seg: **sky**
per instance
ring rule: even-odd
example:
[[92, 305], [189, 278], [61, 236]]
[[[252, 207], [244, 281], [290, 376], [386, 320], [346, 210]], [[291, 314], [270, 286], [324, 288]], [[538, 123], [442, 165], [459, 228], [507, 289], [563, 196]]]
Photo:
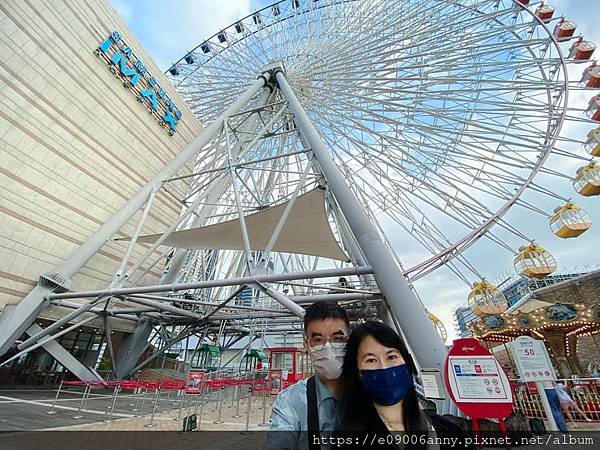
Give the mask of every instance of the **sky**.
[[[273, 2], [262, 0], [176, 0], [168, 2], [157, 0], [109, 0], [114, 7], [161, 69], [165, 70], [208, 37], [254, 11]], [[559, 273], [594, 268], [600, 262], [595, 249], [600, 248], [600, 227], [591, 230], [576, 240], [561, 240], [553, 236], [544, 217], [528, 212], [524, 215], [522, 209], [513, 209], [507, 216], [508, 220], [534, 236], [537, 242], [549, 249], [559, 262]], [[425, 305], [442, 320], [448, 332], [448, 342], [457, 337], [452, 313], [458, 306], [466, 306], [469, 286], [458, 280], [449, 270], [443, 268], [414, 283]], [[600, 29], [596, 20], [600, 15], [600, 0], [554, 0], [546, 3], [555, 7], [558, 13], [577, 23], [577, 31], [587, 39], [600, 44]], [[499, 282], [514, 273], [512, 260], [514, 256], [483, 239], [468, 251], [467, 256], [490, 281]], [[570, 196], [590, 214], [596, 223], [600, 223], [600, 209], [597, 198], [584, 199], [573, 192], [568, 180], [538, 179], [540, 183], [566, 196]], [[413, 246], [393, 235], [388, 235], [389, 240], [402, 259], [402, 255], [418, 256], [421, 250], [417, 244]], [[591, 126], [569, 123], [563, 129], [562, 135], [566, 134], [577, 139], [583, 139]], [[570, 106], [584, 108], [592, 94], [588, 92], [577, 91], [572, 94]], [[556, 205], [547, 198], [535, 195], [527, 199], [546, 210], [552, 210]], [[564, 167], [565, 161], [557, 159], [548, 161], [550, 165], [567, 172], [575, 170], [582, 163], [573, 162]], [[569, 69], [570, 78], [577, 79], [586, 65], [578, 65]], [[565, 148], [581, 154], [579, 147], [566, 144]]]

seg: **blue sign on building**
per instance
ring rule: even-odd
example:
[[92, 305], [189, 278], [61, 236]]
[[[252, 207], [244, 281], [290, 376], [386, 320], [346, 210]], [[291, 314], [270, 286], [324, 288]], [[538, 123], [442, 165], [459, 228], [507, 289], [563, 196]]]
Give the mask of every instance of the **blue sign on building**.
[[155, 77], [150, 74], [141, 60], [135, 56], [131, 47], [125, 44], [119, 32], [114, 30], [108, 39], [102, 42], [95, 53], [105, 57], [108, 64], [114, 66], [118, 74], [124, 79], [128, 86], [133, 87], [139, 99], [147, 104], [163, 124], [168, 127], [171, 136], [176, 132], [177, 124], [182, 115], [180, 110], [167, 95], [165, 90], [161, 87]]

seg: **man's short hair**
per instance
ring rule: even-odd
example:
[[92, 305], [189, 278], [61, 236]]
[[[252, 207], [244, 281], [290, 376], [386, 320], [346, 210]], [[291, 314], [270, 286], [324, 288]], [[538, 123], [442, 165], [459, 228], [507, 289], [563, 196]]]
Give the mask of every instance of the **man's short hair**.
[[304, 329], [306, 333], [308, 323], [313, 320], [332, 319], [340, 319], [344, 321], [348, 328], [350, 328], [349, 318], [346, 310], [336, 303], [331, 301], [326, 301], [324, 302], [317, 302], [311, 305], [307, 308], [303, 319], [304, 321]]

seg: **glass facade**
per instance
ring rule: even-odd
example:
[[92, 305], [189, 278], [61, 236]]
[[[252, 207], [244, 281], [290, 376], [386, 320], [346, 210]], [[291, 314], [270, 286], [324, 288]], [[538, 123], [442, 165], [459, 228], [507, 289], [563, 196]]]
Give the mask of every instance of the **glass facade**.
[[[63, 379], [70, 379], [72, 375], [48, 353], [42, 348], [37, 348], [5, 366], [0, 367], [0, 386], [55, 386]], [[84, 327], [71, 331], [57, 339], [58, 343], [86, 366], [94, 368], [97, 364], [101, 351], [104, 347], [103, 343], [105, 339], [104, 332], [93, 328]], [[49, 323], [40, 323], [44, 327], [48, 327]]]

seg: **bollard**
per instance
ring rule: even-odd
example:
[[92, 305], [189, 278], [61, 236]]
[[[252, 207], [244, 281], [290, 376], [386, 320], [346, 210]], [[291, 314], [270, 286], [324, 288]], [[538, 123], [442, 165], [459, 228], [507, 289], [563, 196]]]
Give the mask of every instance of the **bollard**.
[[267, 389], [263, 387], [263, 396], [262, 407], [263, 411], [262, 418], [262, 422], [257, 426], [264, 427], [265, 427], [269, 425], [266, 420], [266, 416], [267, 406], [266, 408], [267, 400]]
[[195, 395], [195, 401], [196, 399], [194, 410], [194, 414], [197, 414], [198, 410], [199, 400], [201, 394], [199, 393]]
[[141, 402], [139, 410], [139, 415], [137, 416], [142, 417], [143, 415], [143, 408], [147, 392], [147, 389], [144, 388]]
[[238, 386], [236, 383], [235, 385], [232, 392], [231, 402], [229, 406], [229, 408], [233, 408], [235, 403], [238, 390]]
[[246, 417], [245, 430], [243, 434], [248, 434], [249, 432], [250, 415], [251, 411], [252, 397], [252, 388], [249, 387], [248, 405], [247, 410]]
[[215, 402], [215, 409], [212, 410], [212, 412], [218, 412], [218, 406], [220, 401], [221, 393], [221, 389], [218, 389], [217, 392], [217, 394]]
[[[217, 420], [216, 420], [212, 423], [217, 424], [224, 423], [224, 421], [220, 418], [222, 418], [223, 400], [222, 398], [221, 398], [218, 404], [218, 411]], [[220, 390], [225, 391], [225, 386], [222, 386]]]
[[113, 394], [111, 404], [108, 412], [109, 416], [104, 422], [109, 423], [112, 421], [112, 417], [118, 394], [120, 387], [119, 383], [117, 383], [113, 392]]
[[201, 393], [202, 397], [200, 400], [200, 410], [198, 416], [197, 427], [197, 429], [199, 432], [202, 421], [203, 410], [205, 401], [204, 402], [205, 394], [206, 391], [203, 386], [201, 389]]
[[136, 400], [132, 412], [138, 411], [139, 409], [139, 402], [142, 397], [142, 393], [146, 394], [144, 389], [140, 387], [141, 388], [136, 388], [135, 393]]
[[175, 419], [174, 417], [173, 420], [177, 421], [182, 419], [182, 411], [185, 397], [185, 393], [180, 390], [180, 392], [179, 390], [181, 398], [178, 415]]
[[91, 393], [92, 385], [89, 385], [89, 389], [87, 395], [84, 395], [85, 399], [84, 397], [83, 407], [82, 409], [84, 412], [87, 407], [87, 403], [90, 397]]
[[[136, 396], [138, 389], [136, 388], [134, 388], [131, 394], [133, 397], [132, 401], [131, 401], [128, 403], [127, 404], [128, 407], [135, 407], [137, 404], [137, 394]], [[135, 400], [136, 398], [136, 402], [132, 402], [134, 398]]]
[[56, 411], [54, 411], [56, 403], [62, 388], [64, 380], [61, 380], [61, 382], [57, 391], [57, 393], [52, 404], [51, 409], [46, 413], [49, 414], [56, 414]]
[[157, 387], [156, 392], [155, 403], [154, 401], [153, 409], [151, 415], [150, 423], [143, 426], [148, 427], [154, 427], [157, 425], [155, 424], [154, 423], [154, 418], [157, 407], [158, 402], [160, 398], [160, 391], [161, 393], [160, 387]]
[[238, 389], [238, 394], [236, 404], [236, 412], [234, 416], [232, 417], [236, 418], [240, 418], [241, 417], [240, 410], [240, 405], [242, 394], [240, 386], [239, 385], [235, 387], [239, 388]]
[[194, 395], [198, 395], [196, 394], [192, 395], [192, 394], [188, 395], [187, 394], [188, 401], [187, 410], [187, 414], [189, 417], [192, 413], [191, 410], [194, 397]]
[[83, 394], [78, 410], [76, 416], [73, 416], [74, 419], [79, 419], [83, 417], [81, 414], [82, 408], [87, 395], [90, 388], [88, 384], [86, 384], [86, 387]]

